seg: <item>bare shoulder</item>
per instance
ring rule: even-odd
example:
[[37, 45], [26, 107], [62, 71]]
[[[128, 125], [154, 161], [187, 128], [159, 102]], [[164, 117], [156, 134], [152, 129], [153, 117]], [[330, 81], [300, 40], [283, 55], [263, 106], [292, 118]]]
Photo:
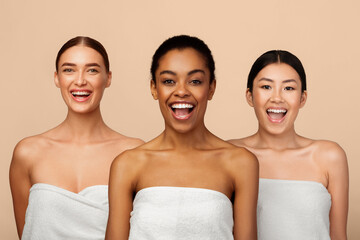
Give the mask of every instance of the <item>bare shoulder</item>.
[[13, 154], [13, 158], [12, 162], [21, 162], [21, 164], [25, 164], [26, 165], [36, 160], [36, 156], [41, 153], [44, 149], [45, 148], [49, 146], [49, 141], [43, 134], [39, 134], [41, 135], [38, 135], [27, 137], [18, 142], [14, 149]]
[[330, 177], [340, 174], [342, 176], [348, 176], [348, 166], [346, 154], [344, 150], [340, 146], [340, 145], [334, 142], [325, 140], [315, 140], [312, 145], [313, 145], [313, 157], [316, 162], [325, 170]]
[[27, 137], [23, 139], [16, 145], [14, 149], [9, 171], [10, 183], [12, 185], [19, 181], [24, 185], [26, 185], [25, 181], [30, 180], [31, 170], [34, 166], [41, 155], [45, 150], [50, 148], [49, 140], [41, 134], [35, 136]]
[[336, 163], [340, 164], [342, 163], [346, 163], [346, 154], [344, 150], [342, 149], [340, 145], [335, 142], [326, 140], [315, 140], [313, 143], [315, 157], [327, 162], [328, 163]]
[[113, 161], [111, 167], [111, 172], [130, 172], [134, 173], [140, 171], [145, 164], [146, 160], [145, 154], [146, 156], [145, 150], [141, 148], [132, 148], [134, 149], [129, 149], [124, 151], [117, 156]]
[[235, 166], [243, 168], [253, 168], [258, 169], [258, 161], [255, 155], [248, 150], [244, 147], [240, 147], [229, 144], [229, 148], [226, 148], [226, 153], [224, 157], [227, 159], [227, 163], [232, 167], [236, 167]]
[[130, 137], [126, 136], [116, 132], [115, 137], [116, 144], [126, 149], [130, 149], [135, 148], [145, 143], [144, 141], [138, 138]]
[[259, 164], [257, 159], [255, 155], [245, 148], [243, 147], [237, 147], [233, 145], [228, 144], [232, 146], [226, 150], [227, 153], [225, 154], [226, 160], [223, 165], [226, 170], [228, 175], [233, 179], [234, 186], [239, 186], [243, 184], [252, 185], [252, 183], [257, 184], [259, 176]]
[[245, 138], [241, 138], [239, 139], [232, 139], [228, 140], [228, 142], [236, 146], [243, 147], [247, 146], [246, 145], [245, 142], [246, 142]]
[[246, 137], [245, 138], [233, 139], [228, 140], [228, 142], [236, 146], [241, 147], [246, 147], [244, 148], [252, 147], [254, 140], [254, 135]]

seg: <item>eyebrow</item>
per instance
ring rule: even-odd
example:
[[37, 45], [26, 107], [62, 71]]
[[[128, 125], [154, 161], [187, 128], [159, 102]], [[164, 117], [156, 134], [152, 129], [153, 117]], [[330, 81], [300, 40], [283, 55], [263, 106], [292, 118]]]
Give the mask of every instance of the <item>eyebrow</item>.
[[[91, 66], [101, 67], [98, 63], [89, 63], [84, 65], [87, 67], [93, 67]], [[77, 64], [66, 62], [62, 64], [61, 67], [68, 66], [77, 66], [75, 65]]]
[[[258, 80], [260, 81], [258, 82], [263, 81], [274, 82], [274, 80], [267, 78], [262, 78]], [[286, 79], [288, 80], [283, 80], [282, 83], [284, 83], [295, 82], [296, 84], [296, 80], [292, 79]]]
[[[205, 71], [200, 69], [195, 69], [191, 71], [187, 74], [188, 76], [199, 72], [204, 74], [205, 76]], [[170, 74], [175, 76], [178, 75], [174, 72], [170, 70], [165, 70], [161, 72], [160, 71], [160, 75], [165, 74]]]

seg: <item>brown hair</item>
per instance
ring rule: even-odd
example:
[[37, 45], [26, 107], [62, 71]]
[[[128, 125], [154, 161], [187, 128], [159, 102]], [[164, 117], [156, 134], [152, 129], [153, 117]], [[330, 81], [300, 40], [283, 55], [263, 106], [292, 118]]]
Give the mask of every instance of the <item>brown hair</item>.
[[97, 51], [103, 58], [105, 66], [107, 72], [109, 72], [109, 61], [107, 53], [105, 49], [101, 43], [96, 40], [89, 37], [83, 36], [78, 36], [76, 37], [71, 39], [64, 44], [59, 51], [56, 58], [56, 71], [58, 71], [58, 63], [61, 56], [66, 50], [74, 46], [81, 45], [91, 48]]

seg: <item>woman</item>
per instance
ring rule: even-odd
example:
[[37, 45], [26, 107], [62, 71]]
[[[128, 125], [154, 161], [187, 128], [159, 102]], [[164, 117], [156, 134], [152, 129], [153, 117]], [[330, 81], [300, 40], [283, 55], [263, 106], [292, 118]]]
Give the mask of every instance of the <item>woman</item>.
[[260, 169], [260, 176], [257, 214], [258, 232], [259, 239], [271, 240], [276, 239], [320, 239], [346, 239], [346, 228], [348, 205], [348, 170], [346, 156], [340, 146], [333, 142], [322, 140], [313, 140], [298, 135], [295, 130], [294, 123], [300, 108], [304, 107], [307, 97], [305, 72], [299, 58], [286, 51], [274, 51], [265, 52], [256, 60], [249, 73], [246, 95], [248, 104], [254, 108], [258, 121], [258, 130], [254, 135], [241, 139], [229, 141], [238, 146], [245, 147], [256, 155], [259, 161]]
[[135, 149], [123, 152], [114, 161], [111, 167], [109, 187], [109, 218], [106, 235], [106, 239], [232, 239], [256, 239], [256, 207], [258, 179], [258, 164], [254, 155], [242, 148], [238, 148], [216, 137], [205, 127], [204, 117], [208, 100], [211, 100], [215, 90], [214, 62], [211, 52], [205, 43], [198, 38], [183, 35], [173, 37], [163, 42], [154, 54], [151, 69], [151, 92], [154, 99], [158, 100], [165, 124], [165, 129], [158, 137]]
[[19, 142], [15, 148], [10, 169], [10, 182], [17, 228], [19, 237], [23, 239], [104, 239], [106, 225], [108, 214], [107, 187], [110, 165], [115, 156], [127, 149], [135, 147], [143, 143], [141, 140], [127, 137], [120, 134], [109, 128], [103, 121], [100, 110], [100, 102], [105, 88], [109, 87], [111, 82], [111, 74], [108, 57], [105, 48], [97, 41], [88, 37], [75, 37], [64, 44], [58, 53], [56, 60], [55, 84], [60, 90], [63, 98], [68, 108], [66, 119], [58, 126], [44, 133], [26, 138]]

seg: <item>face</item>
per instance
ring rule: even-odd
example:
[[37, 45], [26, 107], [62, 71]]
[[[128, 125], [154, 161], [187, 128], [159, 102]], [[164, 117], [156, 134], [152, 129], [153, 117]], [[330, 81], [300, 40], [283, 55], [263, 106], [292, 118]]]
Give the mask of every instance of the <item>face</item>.
[[80, 113], [86, 113], [91, 112], [98, 108], [105, 88], [111, 85], [111, 72], [107, 73], [102, 56], [95, 50], [91, 48], [79, 45], [67, 49], [60, 57], [58, 65], [58, 72], [55, 72], [55, 85], [60, 88], [63, 98], [68, 107], [69, 111], [72, 111]]
[[280, 134], [287, 131], [294, 131], [294, 122], [297, 116], [299, 109], [305, 105], [307, 94], [301, 90], [301, 81], [298, 74], [290, 65], [283, 63], [275, 63], [267, 66], [260, 71], [254, 80], [252, 94], [248, 89], [246, 94], [247, 100], [250, 106], [254, 107], [255, 113], [259, 122], [259, 128], [274, 134]]
[[151, 91], [154, 99], [159, 101], [160, 109], [165, 120], [165, 124], [179, 132], [187, 132], [201, 125], [204, 126], [204, 117], [208, 100], [212, 99], [215, 89], [215, 79], [210, 85], [210, 73], [201, 54], [191, 48], [179, 50], [171, 50], [161, 57], [159, 62], [159, 66], [155, 73], [156, 79], [156, 85], [151, 80]]

